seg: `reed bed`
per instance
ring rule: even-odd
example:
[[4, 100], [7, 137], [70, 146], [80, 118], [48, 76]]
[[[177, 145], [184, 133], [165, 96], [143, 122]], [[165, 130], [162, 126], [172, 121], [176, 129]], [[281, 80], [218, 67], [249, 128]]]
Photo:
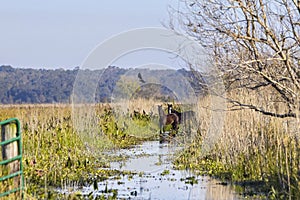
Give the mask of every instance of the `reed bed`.
[[[199, 136], [189, 147], [175, 162], [178, 168], [191, 168], [202, 174], [206, 174], [230, 181], [236, 184], [242, 194], [253, 196], [263, 196], [270, 199], [300, 199], [300, 189], [299, 180], [300, 169], [299, 160], [300, 156], [299, 133], [299, 126], [298, 119], [269, 117], [249, 109], [241, 109], [237, 107], [232, 107], [232, 104], [227, 103], [227, 110], [223, 112], [225, 118], [225, 122], [221, 133], [214, 140], [213, 146], [204, 154], [202, 150], [203, 144], [211, 126], [211, 117], [213, 112], [220, 112], [209, 109], [211, 102], [209, 96], [199, 100], [198, 107], [199, 131], [198, 129]], [[246, 103], [254, 103], [260, 106], [266, 106], [268, 110], [273, 110], [277, 112], [284, 112], [286, 108], [278, 104], [273, 103], [272, 95], [264, 92], [252, 92], [241, 90], [227, 95]]]
[[[82, 105], [77, 105], [79, 109], [72, 113], [72, 106], [62, 104], [54, 105], [39, 105], [1, 106], [0, 121], [15, 116], [21, 121], [22, 128], [24, 160], [23, 158], [26, 191], [25, 195], [28, 199], [35, 198], [54, 199], [58, 197], [49, 191], [54, 188], [66, 188], [71, 185], [78, 187], [94, 181], [104, 180], [112, 174], [117, 172], [102, 170], [109, 163], [110, 157], [103, 156], [101, 152], [113, 148], [125, 148], [133, 144], [146, 140], [156, 139], [159, 131], [157, 109], [157, 105], [162, 104], [166, 107], [165, 103], [142, 99], [136, 99], [131, 101], [127, 101], [110, 104]], [[299, 126], [298, 119], [269, 117], [248, 109], [239, 109], [228, 103], [227, 110], [223, 111], [224, 123], [220, 133], [211, 137], [208, 131], [218, 124], [212, 124], [212, 118], [215, 112], [222, 112], [211, 108], [211, 96], [201, 97], [193, 109], [197, 115], [196, 130], [192, 141], [188, 140], [185, 151], [181, 151], [177, 158], [174, 162], [177, 168], [186, 169], [192, 169], [199, 173], [217, 177], [224, 180], [233, 182], [241, 193], [253, 196], [264, 196], [271, 199], [300, 198], [300, 188], [299, 183], [300, 165]], [[284, 112], [286, 108], [277, 103], [273, 103], [272, 95], [261, 92], [251, 93], [241, 90], [227, 95], [236, 98], [246, 103], [254, 103], [265, 106], [278, 112]], [[203, 148], [208, 141], [212, 142], [204, 152]], [[175, 103], [174, 107], [180, 107]]]

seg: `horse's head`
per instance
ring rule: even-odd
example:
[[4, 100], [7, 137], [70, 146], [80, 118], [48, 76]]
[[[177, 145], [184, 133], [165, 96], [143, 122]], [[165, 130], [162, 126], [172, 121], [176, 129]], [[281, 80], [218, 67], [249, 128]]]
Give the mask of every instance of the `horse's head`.
[[172, 104], [167, 104], [168, 108], [168, 114], [171, 114], [172, 112], [172, 108], [173, 108]]
[[162, 105], [158, 105], [158, 111], [159, 115], [162, 115], [163, 113]]

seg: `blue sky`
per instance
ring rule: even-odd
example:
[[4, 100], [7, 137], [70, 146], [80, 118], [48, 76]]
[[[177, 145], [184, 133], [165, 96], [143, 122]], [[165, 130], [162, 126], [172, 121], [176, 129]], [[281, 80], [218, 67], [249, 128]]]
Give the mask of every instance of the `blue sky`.
[[[0, 10], [1, 14], [0, 21], [0, 64], [7, 64], [16, 67], [47, 68], [67, 68], [71, 69], [80, 65], [92, 50], [100, 43], [111, 36], [134, 28], [149, 27], [162, 27], [162, 23], [168, 23], [169, 17], [167, 10], [169, 5], [176, 7], [178, 3], [176, 0], [150, 0], [146, 1], [136, 0], [119, 1], [81, 0], [53, 0], [49, 1], [33, 0], [20, 1], [12, 0], [8, 1], [0, 0], [1, 4]], [[128, 60], [123, 62], [130, 63]]]

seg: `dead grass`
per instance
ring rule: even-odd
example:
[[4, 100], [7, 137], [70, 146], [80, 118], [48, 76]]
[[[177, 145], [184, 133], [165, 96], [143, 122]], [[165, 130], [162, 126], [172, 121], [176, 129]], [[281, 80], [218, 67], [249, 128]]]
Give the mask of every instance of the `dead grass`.
[[[286, 197], [290, 196], [298, 198], [300, 193], [299, 182], [300, 167], [299, 162], [300, 155], [299, 134], [299, 124], [298, 119], [292, 118], [283, 118], [269, 117], [249, 109], [240, 109], [228, 103], [227, 110], [223, 113], [224, 117], [224, 125], [222, 130], [218, 135], [210, 136], [210, 130], [214, 125], [211, 118], [216, 111], [211, 110], [211, 101], [209, 96], [199, 100], [198, 107], [199, 130], [200, 136], [177, 161], [178, 166], [193, 168], [198, 170], [205, 174], [214, 175], [235, 181], [246, 181], [253, 180], [266, 182], [269, 190], [272, 191], [269, 195], [278, 198]], [[245, 103], [253, 103], [259, 106], [263, 106], [272, 111], [279, 112], [285, 112], [287, 109], [279, 104], [273, 103], [272, 94], [258, 93], [241, 90], [238, 92], [227, 94]], [[213, 140], [208, 151], [203, 151], [204, 143]]]

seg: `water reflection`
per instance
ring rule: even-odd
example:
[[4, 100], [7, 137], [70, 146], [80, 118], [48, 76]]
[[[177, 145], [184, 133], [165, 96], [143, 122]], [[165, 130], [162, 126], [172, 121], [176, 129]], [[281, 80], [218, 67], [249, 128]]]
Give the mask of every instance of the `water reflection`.
[[[118, 199], [203, 199], [239, 199], [230, 186], [223, 186], [219, 181], [203, 176], [196, 176], [191, 172], [183, 170], [174, 170], [171, 163], [176, 151], [180, 150], [179, 146], [168, 143], [161, 144], [157, 141], [149, 141], [130, 149], [123, 149], [117, 152], [109, 152], [118, 155], [126, 156], [130, 158], [125, 162], [112, 162], [110, 169], [129, 170], [136, 173], [133, 175], [123, 175], [120, 177], [113, 177], [103, 182], [98, 182], [98, 190], [94, 191], [92, 186], [83, 189], [82, 193], [87, 194], [93, 192], [93, 196], [99, 196], [104, 194], [104, 191], [109, 191], [116, 190]], [[105, 193], [107, 195], [112, 195], [108, 193]]]

